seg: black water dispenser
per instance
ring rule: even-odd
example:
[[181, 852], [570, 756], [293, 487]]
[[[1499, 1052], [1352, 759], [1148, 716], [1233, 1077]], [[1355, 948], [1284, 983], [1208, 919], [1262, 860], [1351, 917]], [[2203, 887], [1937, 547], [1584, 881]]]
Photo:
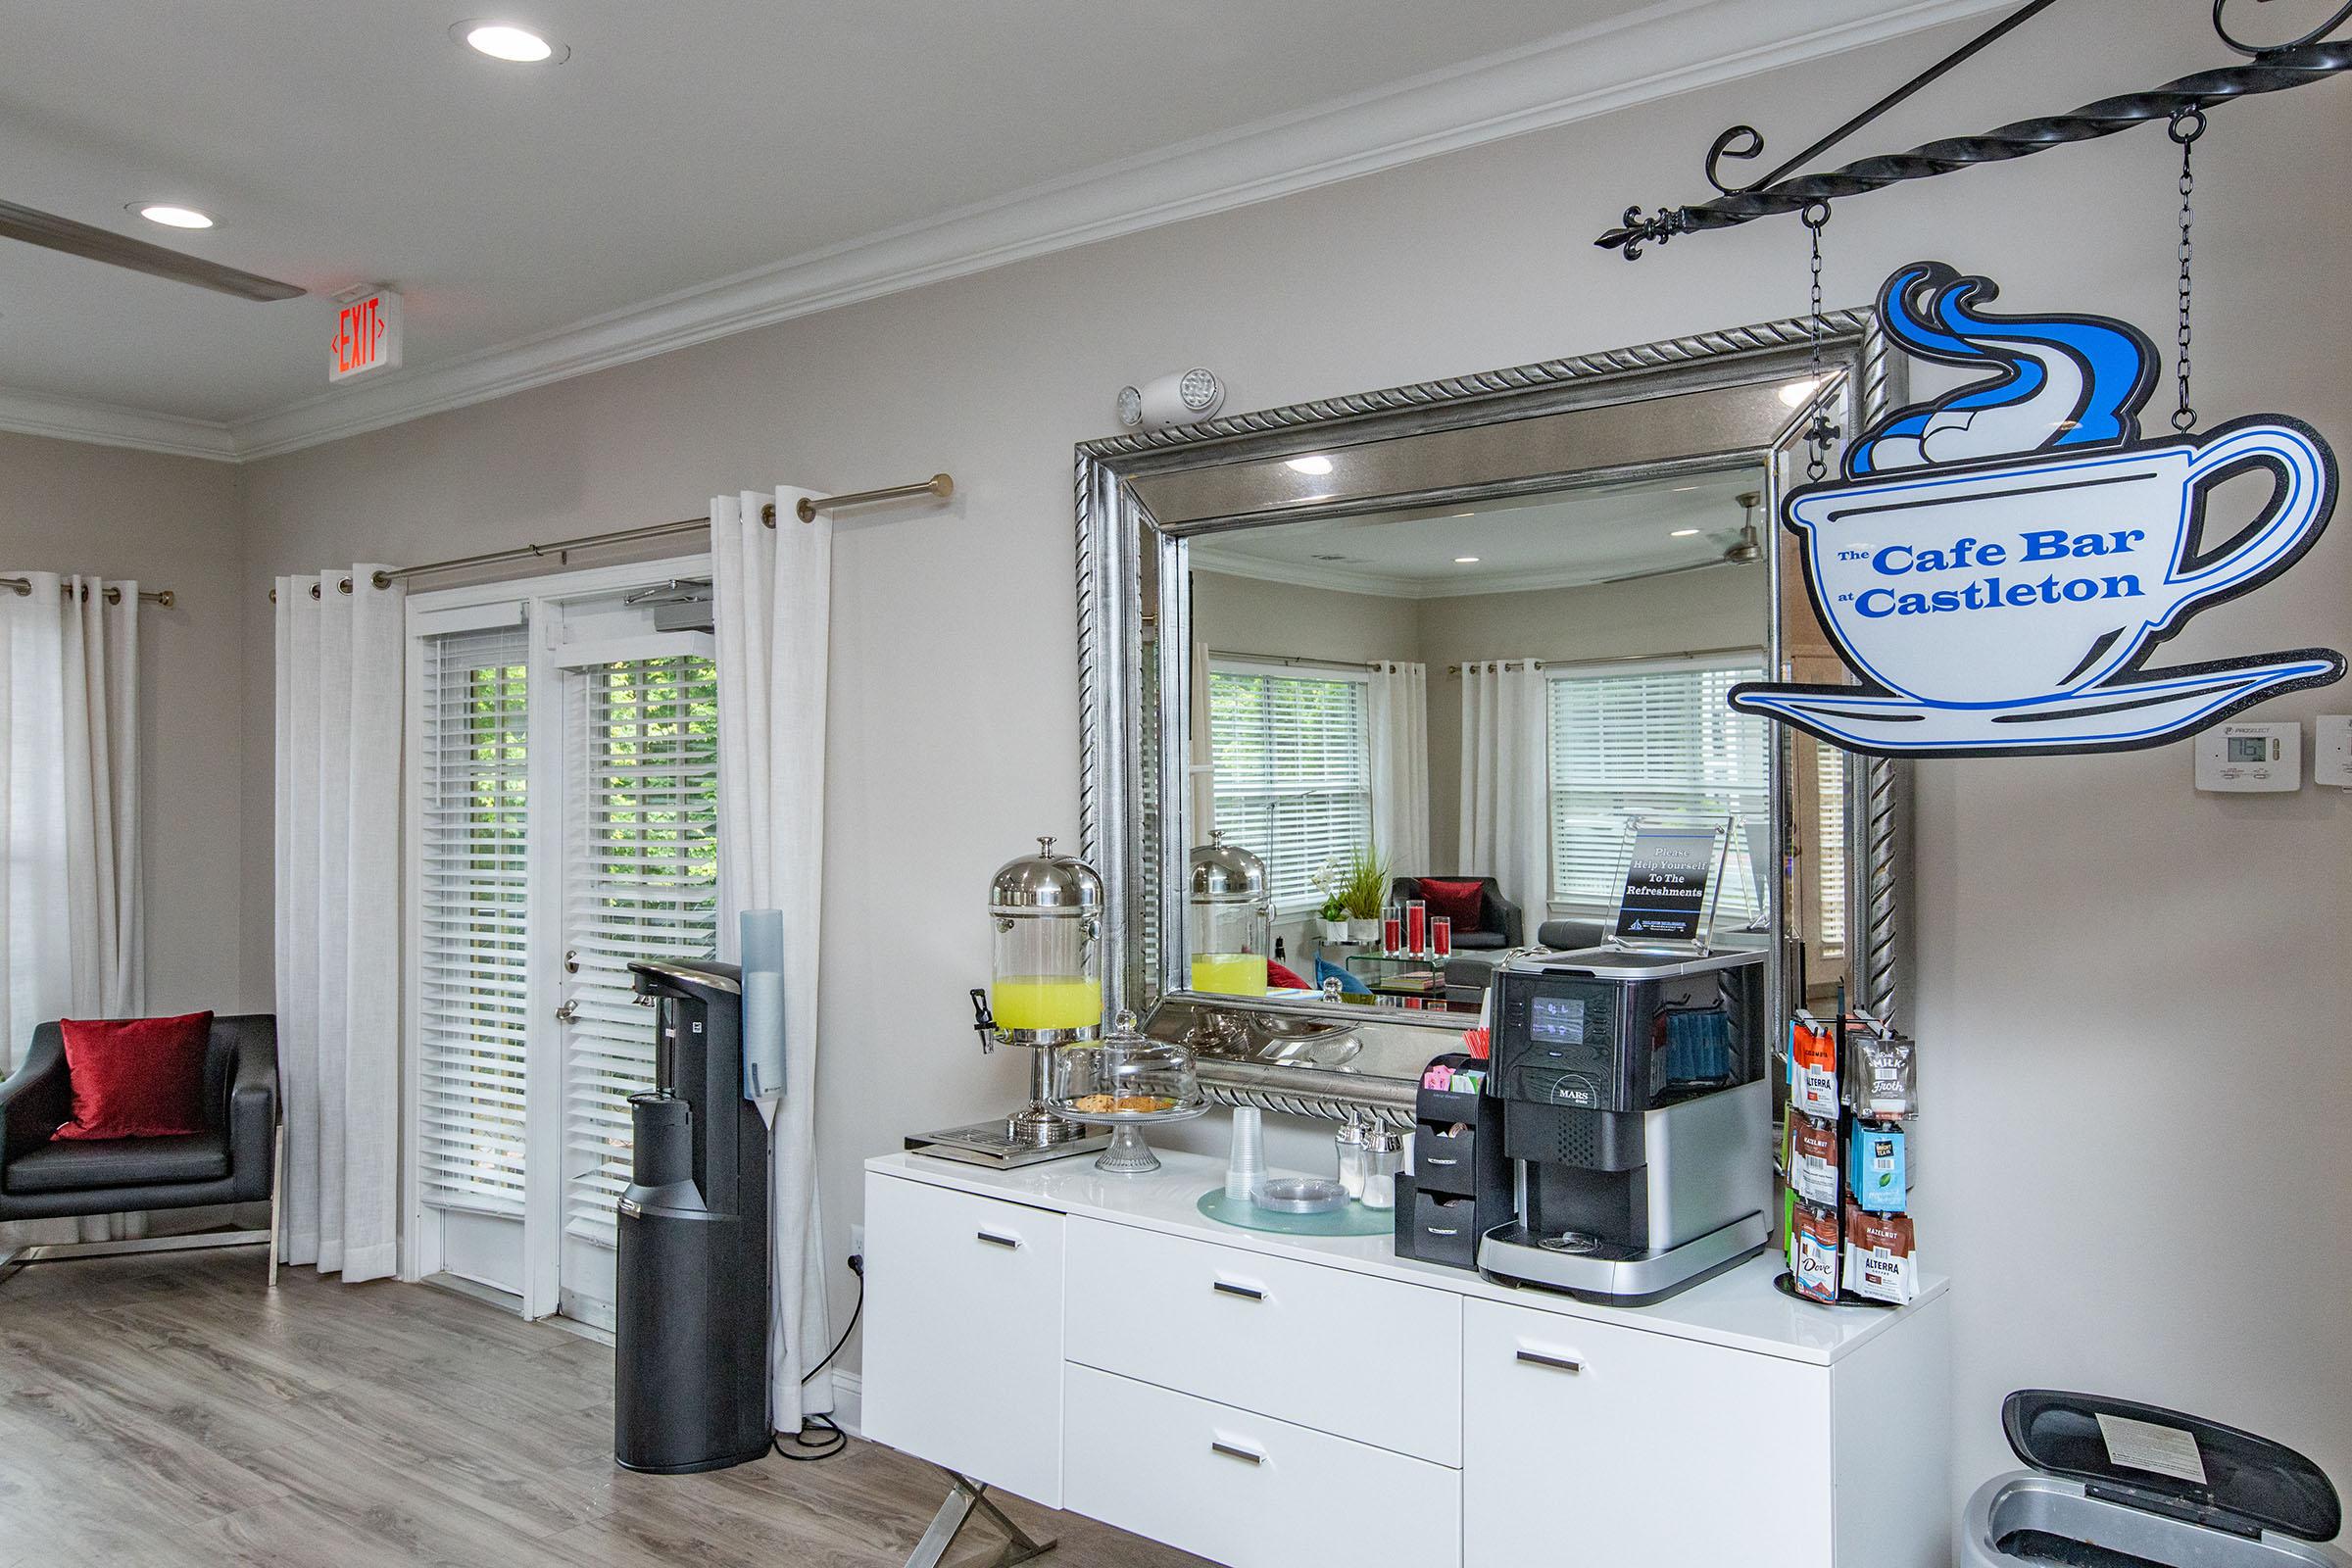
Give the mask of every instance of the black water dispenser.
[[632, 1182], [618, 1202], [614, 1457], [624, 1469], [686, 1474], [757, 1460], [768, 1450], [767, 1355], [769, 1301], [768, 1131], [757, 1105], [744, 1097], [742, 978], [734, 964], [661, 960], [630, 963], [637, 995], [651, 1000], [657, 1011], [656, 1090], [630, 1100], [634, 1139]]

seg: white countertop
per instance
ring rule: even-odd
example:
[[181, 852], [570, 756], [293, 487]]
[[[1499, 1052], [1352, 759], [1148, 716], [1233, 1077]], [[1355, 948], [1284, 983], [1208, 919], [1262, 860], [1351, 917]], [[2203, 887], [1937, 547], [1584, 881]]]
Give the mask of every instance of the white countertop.
[[1326, 1238], [1259, 1232], [1209, 1221], [1195, 1206], [1204, 1192], [1223, 1189], [1224, 1163], [1199, 1154], [1160, 1151], [1161, 1170], [1142, 1175], [1114, 1175], [1095, 1170], [1091, 1153], [1004, 1170], [911, 1153], [885, 1155], [866, 1161], [867, 1172], [1276, 1256], [1287, 1256], [1453, 1294], [1631, 1327], [1815, 1364], [1833, 1363], [1946, 1292], [1946, 1278], [1924, 1276], [1920, 1299], [1906, 1308], [1828, 1307], [1788, 1297], [1772, 1283], [1784, 1265], [1772, 1251], [1649, 1307], [1595, 1306], [1553, 1292], [1493, 1283], [1471, 1272], [1397, 1257], [1389, 1236]]

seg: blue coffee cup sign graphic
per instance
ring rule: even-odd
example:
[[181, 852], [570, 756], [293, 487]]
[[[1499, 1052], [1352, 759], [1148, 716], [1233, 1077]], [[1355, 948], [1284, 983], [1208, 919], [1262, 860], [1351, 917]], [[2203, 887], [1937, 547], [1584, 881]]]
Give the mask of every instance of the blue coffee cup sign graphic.
[[[2313, 429], [2285, 416], [2256, 416], [2202, 434], [2142, 442], [2137, 417], [2155, 383], [2155, 348], [2131, 324], [2096, 317], [1992, 318], [1976, 308], [1998, 289], [1936, 262], [1900, 269], [1883, 289], [1879, 311], [1890, 338], [1912, 355], [1992, 373], [1938, 401], [1899, 411], [1850, 444], [1839, 479], [1795, 490], [1783, 505], [1783, 523], [1798, 538], [1814, 611], [1862, 687], [1748, 683], [1733, 688], [1731, 706], [1795, 725], [1848, 750], [1886, 756], [1976, 756], [2132, 749], [2186, 737], [2264, 698], [2342, 678], [2346, 661], [2335, 650], [2310, 649], [2147, 670], [2148, 655], [2203, 608], [2248, 592], [2291, 565], [2322, 532], [2332, 511], [2338, 473], [2330, 448]], [[2228, 539], [2208, 538], [2207, 498], [2224, 479], [2267, 473], [2272, 492], [2256, 519]]]

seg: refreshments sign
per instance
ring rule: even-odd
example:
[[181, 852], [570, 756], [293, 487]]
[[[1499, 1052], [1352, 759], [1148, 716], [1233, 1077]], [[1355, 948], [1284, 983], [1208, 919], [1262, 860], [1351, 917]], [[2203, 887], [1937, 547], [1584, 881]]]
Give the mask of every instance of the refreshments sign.
[[[1993, 317], [1978, 309], [1998, 287], [1936, 262], [1904, 267], [1884, 287], [1878, 311], [1889, 337], [1911, 355], [1984, 373], [1949, 396], [1896, 412], [1849, 445], [1840, 477], [1795, 490], [1783, 505], [1783, 522], [1799, 540], [1813, 609], [1862, 687], [1745, 683], [1732, 689], [1730, 705], [1794, 725], [1851, 751], [1887, 756], [1974, 756], [2136, 749], [2187, 737], [2269, 696], [2341, 679], [2346, 660], [2333, 649], [2302, 649], [2149, 670], [2148, 656], [2203, 609], [2250, 591], [2291, 566], [2319, 536], [2331, 514], [2338, 474], [2329, 446], [2305, 423], [2279, 415], [2250, 416], [2209, 431], [2143, 441], [2137, 419], [2156, 382], [2157, 351], [2132, 324], [2100, 317]], [[2223, 480], [2255, 471], [2270, 481], [2269, 502], [2244, 527], [2207, 529], [2206, 501]]]
[[400, 295], [390, 289], [381, 289], [340, 301], [329, 356], [329, 383], [375, 370], [399, 368], [402, 354]]

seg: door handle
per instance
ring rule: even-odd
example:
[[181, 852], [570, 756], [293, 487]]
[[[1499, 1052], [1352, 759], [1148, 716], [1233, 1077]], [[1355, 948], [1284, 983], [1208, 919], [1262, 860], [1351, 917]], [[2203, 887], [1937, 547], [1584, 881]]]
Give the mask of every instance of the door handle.
[[1570, 1373], [1581, 1373], [1584, 1369], [1583, 1361], [1567, 1357], [1550, 1355], [1521, 1348], [1516, 1357], [1519, 1362]]
[[983, 1231], [976, 1233], [976, 1238], [979, 1242], [1007, 1250], [1018, 1250], [1021, 1244], [1017, 1238]]
[[1212, 1441], [1211, 1447], [1215, 1453], [1255, 1466], [1261, 1465], [1266, 1461], [1263, 1454], [1220, 1441]]
[[1252, 1301], [1263, 1301], [1266, 1298], [1266, 1293], [1261, 1289], [1219, 1280], [1212, 1283], [1213, 1292]]
[[573, 1022], [578, 1015], [578, 1004], [576, 1001], [567, 1000], [557, 1007], [554, 1014], [557, 1021], [567, 1024]]

